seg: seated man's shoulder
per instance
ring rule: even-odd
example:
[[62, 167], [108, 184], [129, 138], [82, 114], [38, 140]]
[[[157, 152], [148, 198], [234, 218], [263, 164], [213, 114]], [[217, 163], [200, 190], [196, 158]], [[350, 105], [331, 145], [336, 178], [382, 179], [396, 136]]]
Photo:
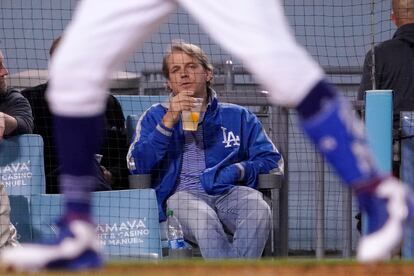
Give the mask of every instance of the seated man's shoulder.
[[219, 103], [220, 108], [226, 110], [235, 111], [239, 110], [238, 111], [246, 110], [248, 109], [240, 105], [231, 103], [224, 102], [220, 102], [222, 103]]
[[163, 113], [167, 111], [169, 106], [165, 103], [156, 103], [152, 105], [145, 111], [143, 112], [150, 113]]
[[237, 114], [239, 115], [244, 114], [248, 114], [255, 115], [249, 109], [243, 106], [237, 104], [229, 103], [221, 103], [219, 104], [221, 112], [221, 113], [226, 114], [230, 113], [231, 114], [235, 115]]
[[382, 42], [375, 47], [376, 54], [381, 57], [388, 56], [392, 57], [396, 53], [394, 52], [405, 48], [410, 48], [409, 44], [402, 41], [403, 40], [395, 39], [391, 39]]
[[1, 95], [4, 97], [10, 97], [11, 95], [20, 94], [22, 93], [17, 89], [12, 87], [8, 87], [4, 94]]
[[8, 98], [9, 100], [16, 99], [20, 99], [25, 98], [19, 90], [15, 88], [8, 88], [6, 94], [5, 92], [4, 97]]

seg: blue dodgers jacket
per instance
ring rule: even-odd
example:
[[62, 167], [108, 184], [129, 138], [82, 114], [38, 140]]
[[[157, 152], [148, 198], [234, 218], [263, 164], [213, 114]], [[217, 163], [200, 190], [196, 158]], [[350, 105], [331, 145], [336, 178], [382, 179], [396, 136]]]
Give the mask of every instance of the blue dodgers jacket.
[[[215, 179], [220, 169], [232, 164], [239, 163], [243, 169], [243, 179], [235, 185], [245, 185], [256, 189], [259, 174], [270, 173], [276, 173], [283, 174], [283, 159], [263, 129], [261, 123], [255, 115], [245, 108], [234, 104], [219, 103], [213, 90], [211, 90], [210, 103], [207, 108], [202, 123], [205, 152], [205, 160], [206, 168], [200, 177], [201, 184], [207, 193], [214, 195], [223, 193], [229, 190], [234, 185], [219, 183]], [[162, 118], [167, 111], [168, 104], [155, 104], [143, 113], [137, 124], [135, 136], [128, 153], [128, 166], [132, 174], [151, 174], [153, 187], [156, 191], [161, 221], [165, 220], [165, 203], [169, 196], [174, 193], [181, 168], [184, 143], [184, 134], [181, 119], [171, 131], [162, 126]]]

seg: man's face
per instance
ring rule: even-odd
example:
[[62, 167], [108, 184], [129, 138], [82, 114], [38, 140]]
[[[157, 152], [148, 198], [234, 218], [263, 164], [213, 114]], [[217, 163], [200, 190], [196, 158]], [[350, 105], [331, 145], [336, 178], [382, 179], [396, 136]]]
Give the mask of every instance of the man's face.
[[8, 72], [5, 66], [4, 61], [4, 57], [1, 51], [0, 52], [0, 93], [4, 93], [7, 89], [6, 79], [5, 78], [8, 74]]
[[179, 93], [186, 92], [194, 92], [194, 97], [200, 97], [204, 98], [207, 94], [206, 82], [211, 80], [211, 72], [204, 69], [197, 59], [192, 57], [185, 53], [180, 51], [176, 51], [171, 53], [167, 60], [168, 67], [169, 71], [169, 77], [168, 84], [175, 96]]

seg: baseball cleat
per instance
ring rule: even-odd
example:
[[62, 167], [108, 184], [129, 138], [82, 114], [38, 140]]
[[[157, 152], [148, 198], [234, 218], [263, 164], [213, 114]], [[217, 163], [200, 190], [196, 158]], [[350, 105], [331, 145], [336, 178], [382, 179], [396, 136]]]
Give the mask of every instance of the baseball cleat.
[[360, 206], [365, 215], [367, 227], [366, 234], [360, 240], [357, 251], [357, 257], [358, 261], [365, 263], [379, 262], [389, 260], [394, 252], [399, 249], [402, 241], [405, 229], [413, 219], [414, 209], [414, 199], [408, 187], [398, 180], [394, 178], [389, 178], [382, 181], [377, 188], [373, 195], [363, 195], [358, 197]]
[[100, 245], [96, 235], [94, 226], [88, 222], [77, 220], [66, 224], [58, 225], [60, 228], [59, 236], [55, 241], [45, 244], [23, 244], [22, 247], [4, 249], [1, 253], [0, 258], [1, 265], [7, 269], [19, 271], [38, 271], [44, 269], [83, 270], [98, 268], [103, 266], [103, 261], [100, 252]]

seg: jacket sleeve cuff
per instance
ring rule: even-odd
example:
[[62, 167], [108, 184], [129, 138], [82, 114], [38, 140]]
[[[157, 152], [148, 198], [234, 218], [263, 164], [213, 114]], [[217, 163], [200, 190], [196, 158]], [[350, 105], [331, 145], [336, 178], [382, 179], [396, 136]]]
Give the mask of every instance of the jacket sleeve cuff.
[[245, 176], [245, 170], [244, 166], [240, 163], [235, 163], [235, 164], [239, 169], [240, 173], [240, 177], [239, 177], [238, 181], [243, 181]]
[[161, 122], [156, 126], [156, 128], [157, 130], [166, 136], [171, 136], [173, 131], [174, 130], [167, 127]]

